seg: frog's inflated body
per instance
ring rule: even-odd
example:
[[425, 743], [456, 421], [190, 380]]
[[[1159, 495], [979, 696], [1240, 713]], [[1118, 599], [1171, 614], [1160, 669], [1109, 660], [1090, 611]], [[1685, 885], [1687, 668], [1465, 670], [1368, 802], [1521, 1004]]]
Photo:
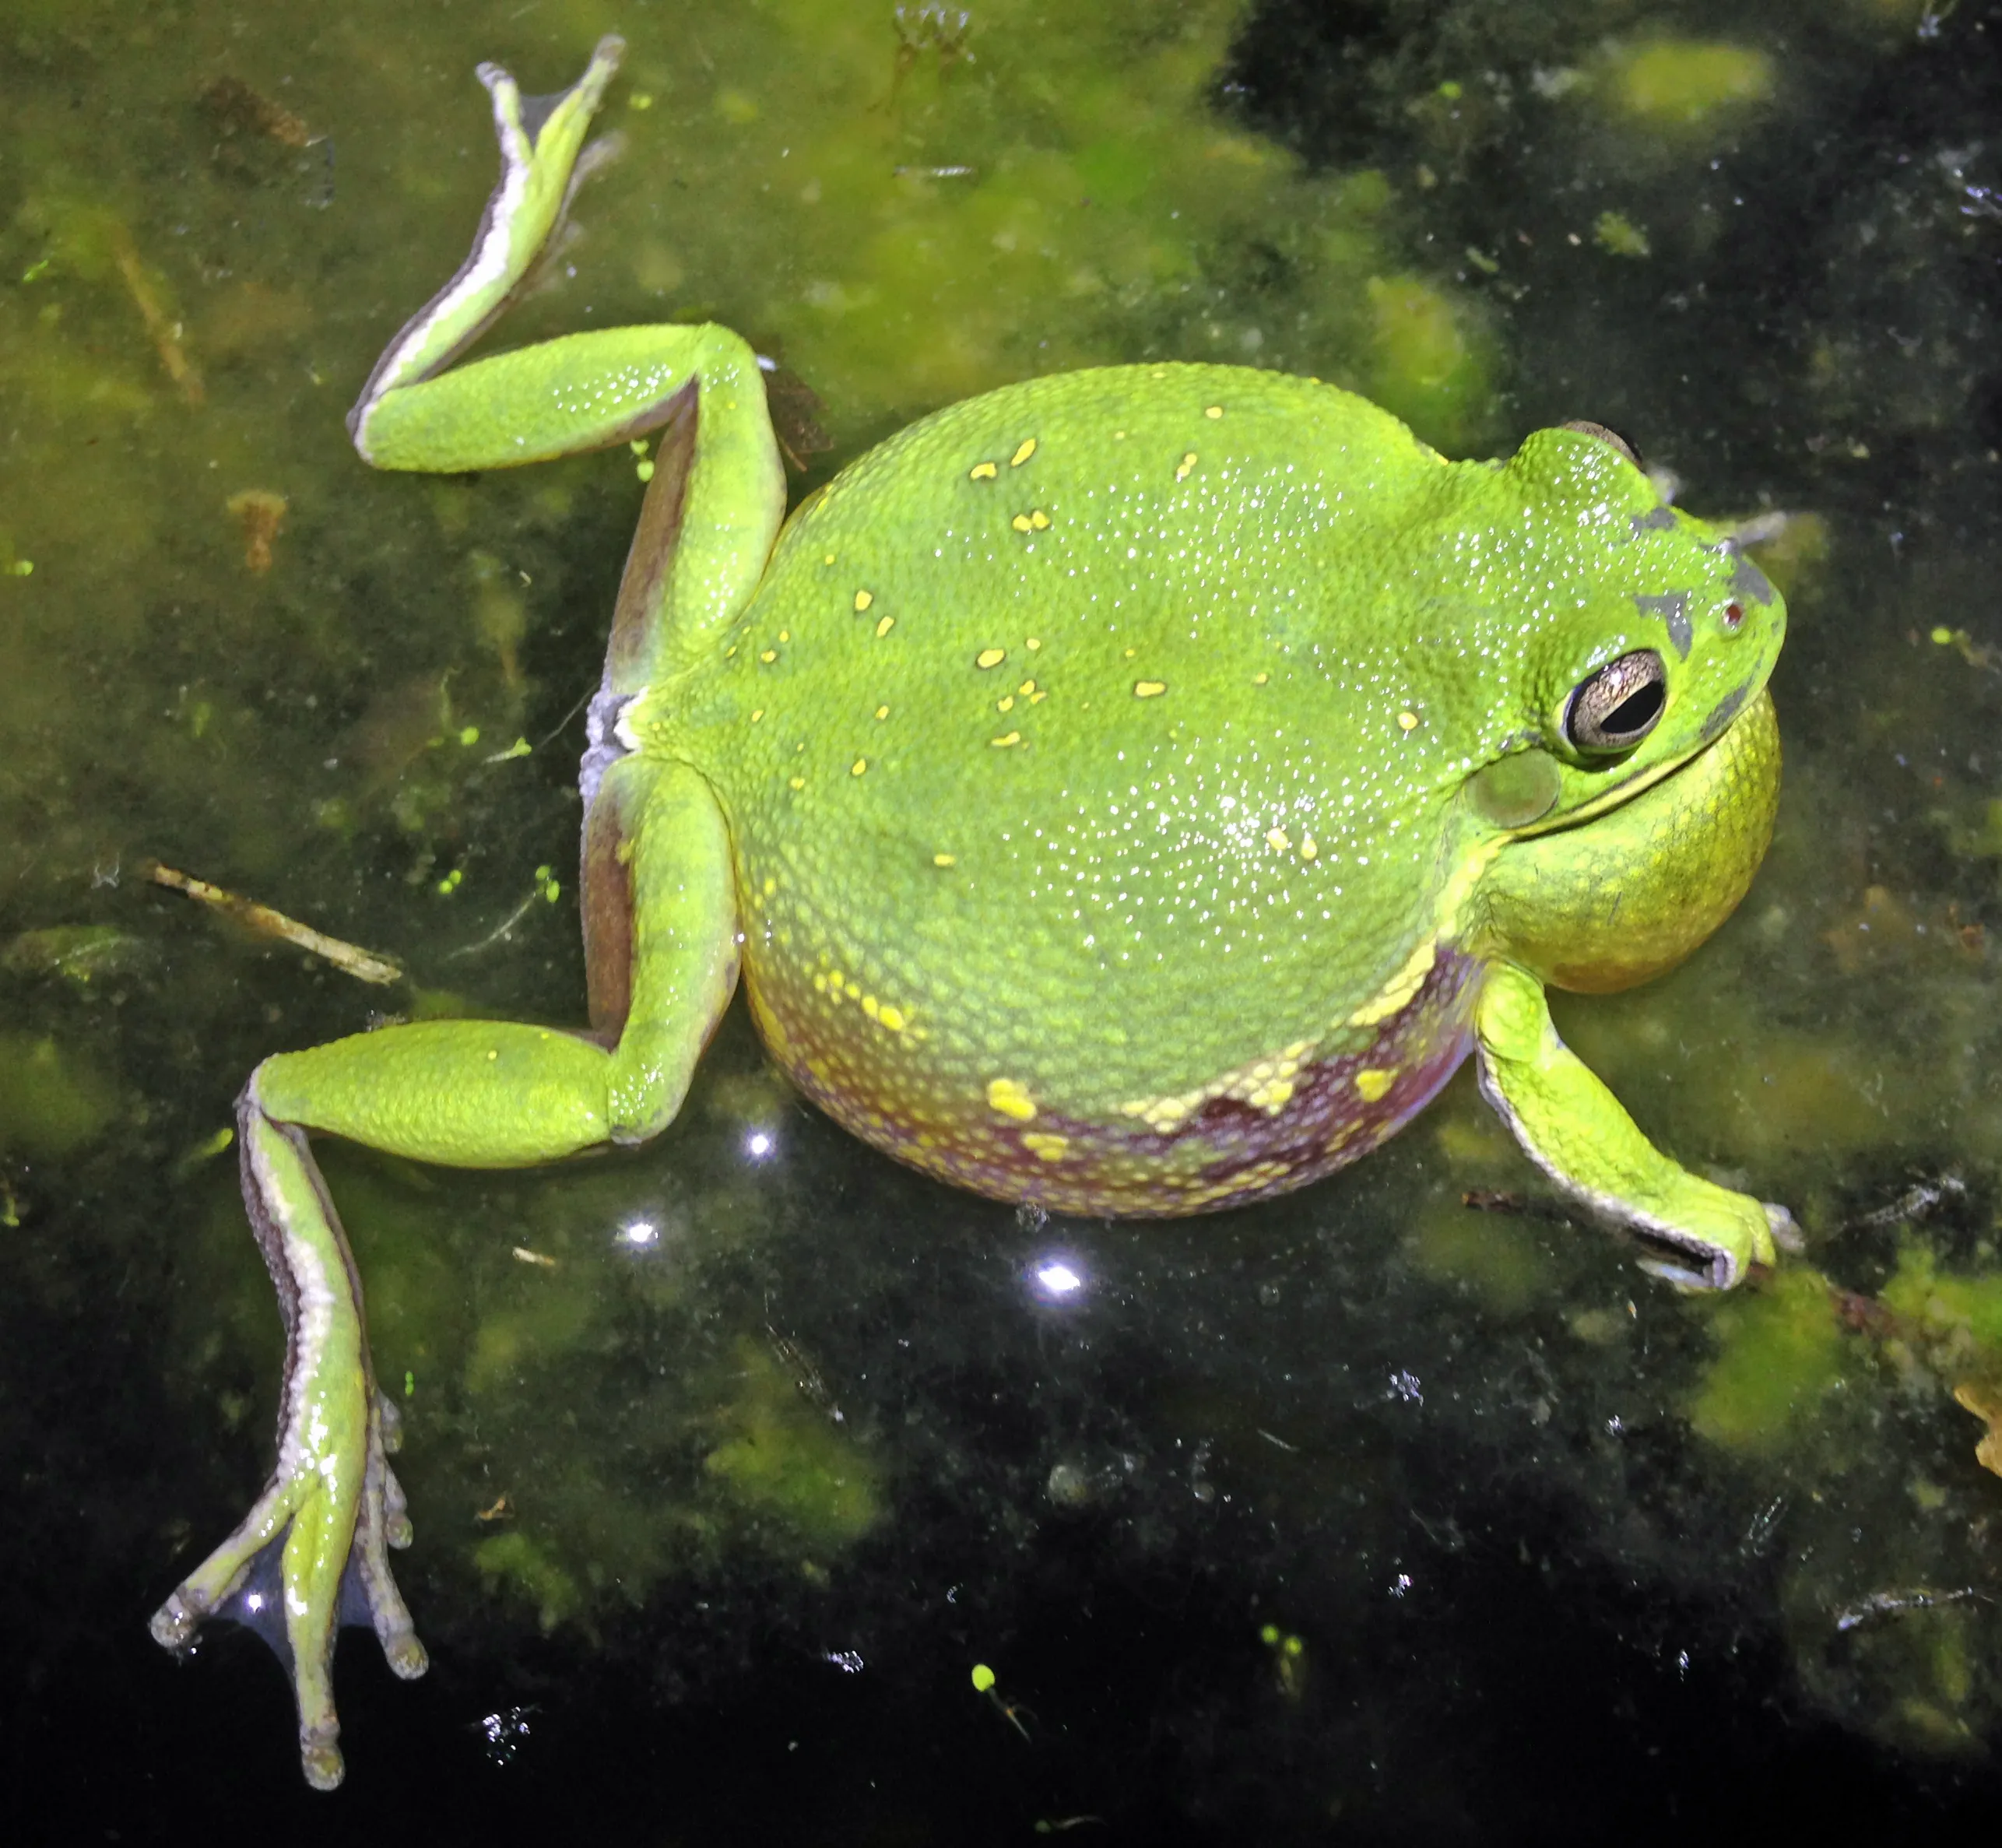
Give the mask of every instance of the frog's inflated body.
[[[999, 391], [926, 420], [855, 465], [789, 524], [751, 606], [702, 666], [627, 721], [641, 749], [696, 766], [730, 822], [746, 983], [764, 1038], [804, 1091], [861, 1136], [952, 1181], [1077, 1212], [1183, 1213], [1293, 1187], [1373, 1147], [1429, 1097], [1468, 1048], [1480, 959], [1494, 950], [1494, 893], [1523, 890], [1511, 834], [1468, 791], [1470, 770], [1546, 743], [1571, 688], [1605, 660], [1650, 648], [1667, 658], [1663, 764], [1688, 754], [1718, 704], [1757, 691], [1779, 634], [1744, 634], [1744, 565], [1693, 520], [1664, 519], [1647, 480], [1600, 439], [1545, 432], [1505, 467], [1446, 464], [1385, 413], [1313, 381], [1234, 368], [1156, 366], [1065, 375]], [[1594, 866], [1626, 875], [1630, 939], [1666, 899], [1675, 927], [1638, 960], [1661, 966], [1700, 939], [1740, 894], [1770, 829], [1773, 733], [1764, 708], [1687, 775], [1761, 785], [1699, 840], [1716, 873], [1605, 851]], [[1536, 785], [1553, 820], [1649, 769], [1642, 752]], [[1639, 598], [1679, 597], [1691, 638], [1686, 660]]]
[[621, 591], [585, 771], [585, 900], [592, 1033], [460, 1021], [399, 1028], [265, 1062], [241, 1105], [246, 1196], [294, 1333], [278, 1474], [247, 1523], [174, 1594], [154, 1626], [171, 1643], [230, 1598], [261, 1550], [281, 1542], [307, 1771], [322, 1784], [340, 1775], [326, 1669], [342, 1569], [353, 1572], [399, 1670], [424, 1666], [382, 1550], [406, 1537], [345, 1242], [305, 1144], [314, 1129], [436, 1161], [516, 1165], [650, 1135], [672, 1118], [740, 968], [764, 1038], [801, 1088], [860, 1136], [932, 1173], [1001, 1197], [1098, 1214], [1185, 1214], [1296, 1187], [1380, 1143], [1479, 1045], [1484, 1087], [1534, 1158], [1577, 1197], [1693, 1259], [1689, 1278], [1726, 1285], [1772, 1252], [1777, 1212], [1693, 1176], [1655, 1151], [1549, 1027], [1542, 984], [1614, 988], [1667, 966], [1703, 938], [1742, 894], [1771, 830], [1779, 754], [1765, 682], [1784, 631], [1781, 602], [1727, 539], [1667, 506], [1617, 441], [1587, 426], [1538, 432], [1505, 464], [1448, 464], [1386, 413], [1319, 383], [1224, 367], [1131, 367], [1033, 381], [940, 413], [861, 459], [779, 529], [785, 493], [755, 358], [717, 328], [611, 329], [432, 376], [497, 311], [552, 227], [616, 49], [606, 47], [578, 88], [533, 113], [490, 71], [508, 171], [467, 269], [392, 345], [355, 413], [356, 445], [382, 466], [488, 467], [663, 430], [655, 476]]

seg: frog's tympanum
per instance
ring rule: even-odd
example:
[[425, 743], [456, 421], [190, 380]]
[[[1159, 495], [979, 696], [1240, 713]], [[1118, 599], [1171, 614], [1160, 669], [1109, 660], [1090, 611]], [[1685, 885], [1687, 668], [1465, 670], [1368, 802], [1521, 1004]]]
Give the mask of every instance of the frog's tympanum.
[[426, 1667], [386, 1558], [409, 1530], [388, 1464], [395, 1422], [372, 1376], [356, 1270], [307, 1138], [330, 1133], [423, 1161], [499, 1168], [646, 1140], [673, 1119], [739, 977], [770, 1053], [802, 1091], [860, 1138], [935, 1177], [999, 1199], [1089, 1215], [1180, 1215], [1252, 1202], [1310, 1182], [1382, 1143], [1475, 1052], [1483, 1090], [1539, 1167], [1593, 1214], [1644, 1235], [1678, 1281], [1726, 1288], [1772, 1254], [1785, 1212], [1696, 1176], [1657, 1151], [1552, 1028], [1544, 987], [1614, 989], [1676, 963], [1738, 902], [1769, 838], [1779, 756], [1766, 684], [1783, 635], [1783, 603], [1729, 536], [1667, 504], [1622, 441], [1590, 423], [1537, 430], [1506, 462], [1449, 462], [1370, 403], [1314, 380], [1202, 364], [1133, 365], [1033, 379], [937, 412], [859, 458], [790, 514], [757, 355], [718, 325], [648, 325], [584, 332], [445, 370], [506, 307], [559, 224], [620, 45], [607, 40], [574, 89], [538, 101], [486, 66], [504, 168], [465, 265], [388, 346], [349, 420], [356, 448], [377, 467], [460, 473], [531, 462], [659, 433], [655, 466], [617, 599], [582, 773], [588, 1030], [460, 1019], [397, 1025], [263, 1062], [239, 1101], [243, 1189], [290, 1333], [276, 1472], [244, 1523], [167, 1600], [153, 1629], [174, 1646], [277, 1569], [308, 1779], [328, 1787], [342, 1775], [328, 1673], [336, 1618], [364, 1605], [397, 1673]]

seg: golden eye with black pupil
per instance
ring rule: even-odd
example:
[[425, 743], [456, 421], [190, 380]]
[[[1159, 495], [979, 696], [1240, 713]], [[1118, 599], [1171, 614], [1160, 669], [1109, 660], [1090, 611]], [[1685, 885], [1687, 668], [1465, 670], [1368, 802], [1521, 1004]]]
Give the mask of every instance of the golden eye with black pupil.
[[1580, 752], [1595, 754], [1624, 751], [1640, 742], [1654, 727], [1666, 706], [1666, 669], [1660, 656], [1651, 650], [1638, 650], [1621, 656], [1602, 666], [1573, 690], [1566, 706], [1563, 728], [1568, 740]]
[[1583, 420], [1571, 420], [1565, 422], [1559, 427], [1590, 436], [1604, 442], [1638, 469], [1644, 466], [1638, 448], [1611, 428], [1597, 422]]

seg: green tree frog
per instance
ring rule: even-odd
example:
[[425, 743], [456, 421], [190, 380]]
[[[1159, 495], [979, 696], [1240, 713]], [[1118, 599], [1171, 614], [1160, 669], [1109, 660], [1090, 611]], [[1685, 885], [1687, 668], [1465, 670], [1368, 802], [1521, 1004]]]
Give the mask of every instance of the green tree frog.
[[560, 224], [620, 45], [608, 38], [573, 89], [536, 100], [485, 65], [504, 167], [467, 262], [383, 353], [349, 421], [360, 454], [375, 467], [458, 473], [525, 463], [658, 434], [656, 462], [619, 592], [583, 766], [582, 905], [591, 1024], [578, 1031], [464, 1018], [398, 1025], [264, 1060], [238, 1103], [243, 1190], [290, 1331], [276, 1471], [245, 1521], [168, 1598], [152, 1628], [177, 1647], [276, 1555], [307, 1778], [329, 1788], [342, 1776], [328, 1671], [338, 1616], [359, 1595], [398, 1674], [427, 1665], [386, 1558], [409, 1529], [389, 1464], [395, 1414], [373, 1380], [356, 1270], [308, 1139], [325, 1132], [426, 1162], [511, 1167], [650, 1138], [676, 1115], [705, 1042], [740, 981], [771, 1056], [807, 1097], [868, 1143], [941, 1179], [999, 1199], [1091, 1215], [1182, 1215], [1252, 1202], [1316, 1180], [1393, 1135], [1473, 1051], [1483, 1090], [1536, 1164], [1593, 1214], [1646, 1235], [1681, 1281], [1726, 1288], [1772, 1256], [1785, 1212], [1696, 1176], [1658, 1151], [1552, 1028], [1544, 988], [1616, 989], [1677, 962], [1736, 905], [1767, 845], [1775, 806], [1779, 749], [1766, 684], [1784, 634], [1784, 603], [1728, 536], [1667, 504], [1624, 443], [1592, 424], [1539, 430], [1505, 462], [1450, 462], [1372, 404], [1317, 381], [1213, 364], [1134, 364], [1032, 379], [937, 412], [860, 458], [791, 513], [756, 353], [721, 326], [641, 325], [577, 334], [452, 367], [508, 304]]

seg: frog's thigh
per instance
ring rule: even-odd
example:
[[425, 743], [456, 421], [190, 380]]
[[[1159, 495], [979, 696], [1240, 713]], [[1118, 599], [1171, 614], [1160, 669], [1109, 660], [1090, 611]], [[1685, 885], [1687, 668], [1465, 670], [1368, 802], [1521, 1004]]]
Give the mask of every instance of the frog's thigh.
[[1563, 1044], [1551, 1021], [1541, 982], [1511, 964], [1491, 967], [1484, 979], [1476, 1017], [1480, 1087], [1533, 1160], [1566, 1191], [1602, 1217], [1686, 1250], [1695, 1261], [1695, 1270], [1658, 1267], [1678, 1281], [1728, 1287], [1741, 1278], [1748, 1263], [1774, 1262], [1775, 1246], [1769, 1210], [1759, 1202], [1695, 1176], [1653, 1148], [1607, 1087]]
[[[586, 880], [595, 880], [608, 864], [622, 869], [629, 940], [623, 1022], [613, 1061], [607, 1107], [610, 1134], [618, 1142], [640, 1141], [657, 1133], [677, 1115], [697, 1061], [733, 993], [739, 967], [740, 942], [730, 838], [721, 806], [705, 778], [687, 764], [653, 761], [634, 755], [615, 762], [605, 774], [593, 805], [593, 819], [615, 804], [623, 834], [606, 859], [587, 864]], [[586, 898], [602, 915], [601, 893], [592, 891]]]

